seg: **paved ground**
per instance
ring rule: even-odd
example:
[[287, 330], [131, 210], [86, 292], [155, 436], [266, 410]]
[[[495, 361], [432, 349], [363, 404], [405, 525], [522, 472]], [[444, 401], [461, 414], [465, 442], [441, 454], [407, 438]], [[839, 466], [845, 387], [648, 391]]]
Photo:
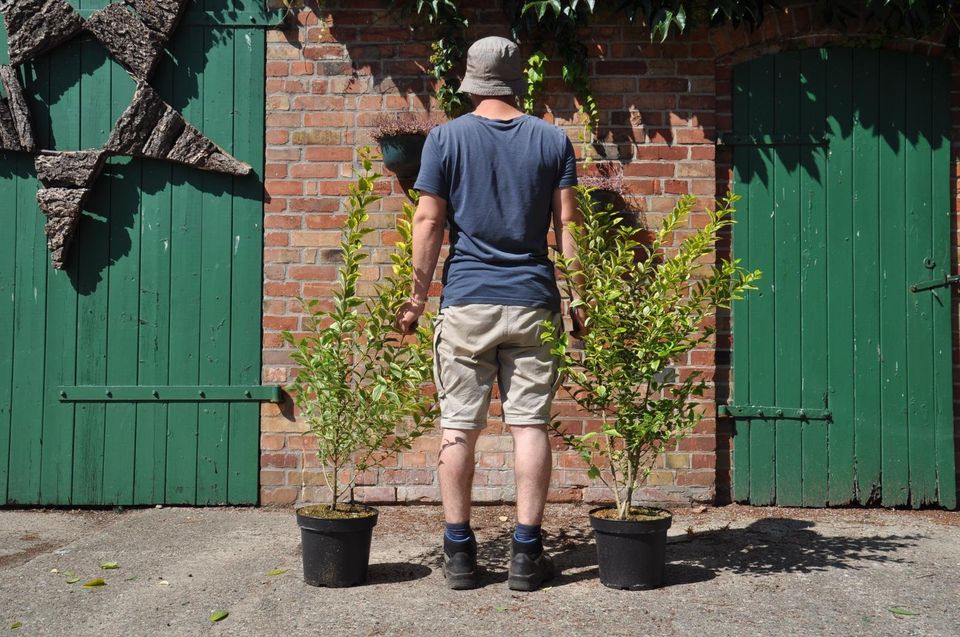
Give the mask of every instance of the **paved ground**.
[[[369, 585], [350, 589], [316, 589], [302, 583], [298, 531], [290, 511], [246, 509], [145, 509], [122, 512], [0, 511], [0, 635], [295, 635], [497, 635], [710, 635], [960, 635], [960, 513], [866, 510], [822, 511], [725, 507], [701, 512], [678, 512], [668, 548], [667, 587], [656, 591], [633, 593], [607, 589], [598, 583], [594, 546], [585, 522], [586, 508], [556, 506], [548, 511], [554, 553], [563, 573], [548, 590], [519, 595], [506, 589], [505, 557], [510, 509], [485, 507], [475, 514], [482, 560], [488, 571], [482, 589], [458, 593], [446, 590], [437, 563], [440, 514], [436, 507], [384, 508], [375, 534]], [[83, 581], [102, 576], [107, 585], [94, 589], [81, 588]], [[229, 610], [229, 617], [214, 625], [208, 618], [214, 610]], [[101, 562], [119, 562], [117, 570], [101, 570]], [[282, 575], [266, 576], [274, 568], [289, 569]], [[915, 615], [896, 615], [889, 608], [901, 608]], [[67, 570], [82, 579], [68, 585]]]

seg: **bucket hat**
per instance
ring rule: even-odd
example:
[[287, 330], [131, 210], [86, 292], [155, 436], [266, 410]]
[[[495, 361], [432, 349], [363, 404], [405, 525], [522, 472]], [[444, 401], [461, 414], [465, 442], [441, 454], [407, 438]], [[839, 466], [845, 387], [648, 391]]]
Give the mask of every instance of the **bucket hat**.
[[490, 36], [478, 40], [468, 49], [466, 71], [460, 90], [464, 92], [482, 96], [495, 96], [520, 95], [526, 93], [526, 82], [524, 76], [524, 63], [517, 45], [509, 39], [496, 36]]

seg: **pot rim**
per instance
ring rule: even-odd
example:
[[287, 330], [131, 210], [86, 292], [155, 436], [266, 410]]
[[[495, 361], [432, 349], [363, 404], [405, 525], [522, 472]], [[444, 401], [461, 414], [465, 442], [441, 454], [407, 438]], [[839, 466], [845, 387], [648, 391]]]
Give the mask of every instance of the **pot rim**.
[[601, 518], [594, 516], [597, 512], [616, 508], [612, 505], [603, 505], [590, 510], [588, 515], [592, 527], [596, 530], [611, 532], [615, 529], [620, 533], [630, 534], [652, 532], [669, 529], [672, 525], [673, 515], [669, 510], [658, 507], [644, 507], [652, 510], [661, 511], [667, 514], [666, 517], [650, 520], [624, 520]]
[[295, 514], [299, 517], [314, 520], [339, 521], [364, 520], [371, 518], [377, 518], [379, 514], [379, 509], [369, 505], [361, 503], [341, 503], [344, 504], [351, 504], [352, 506], [359, 507], [373, 513], [373, 515], [366, 515], [359, 517], [331, 518], [303, 513], [304, 510], [312, 507], [319, 506], [329, 505], [329, 503], [321, 503], [317, 504], [308, 504], [295, 508]]

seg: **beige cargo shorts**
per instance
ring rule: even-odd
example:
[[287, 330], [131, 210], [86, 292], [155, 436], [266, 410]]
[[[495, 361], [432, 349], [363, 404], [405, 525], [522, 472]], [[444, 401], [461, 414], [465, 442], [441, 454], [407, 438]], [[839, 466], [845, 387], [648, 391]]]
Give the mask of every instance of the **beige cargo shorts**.
[[551, 423], [551, 405], [559, 381], [558, 362], [546, 345], [541, 344], [542, 321], [551, 321], [557, 330], [562, 330], [561, 314], [546, 309], [491, 304], [471, 304], [444, 308], [435, 319], [434, 352], [434, 376], [440, 402], [442, 428], [467, 430], [481, 429], [486, 426], [492, 387], [495, 380], [499, 386], [504, 422], [509, 425], [545, 425]]

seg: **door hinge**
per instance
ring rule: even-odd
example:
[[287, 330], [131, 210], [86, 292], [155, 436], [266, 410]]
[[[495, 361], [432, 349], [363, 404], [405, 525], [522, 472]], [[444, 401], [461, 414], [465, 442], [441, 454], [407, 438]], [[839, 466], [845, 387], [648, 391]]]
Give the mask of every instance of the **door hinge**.
[[717, 146], [747, 146], [756, 147], [789, 146], [787, 145], [829, 147], [829, 138], [810, 135], [786, 134], [769, 134], [757, 135], [725, 133], [718, 136]]
[[58, 386], [58, 394], [60, 402], [247, 402], [268, 402], [279, 403], [283, 401], [281, 387], [255, 385], [247, 386], [153, 386]]
[[719, 405], [718, 415], [744, 419], [756, 419], [813, 420], [832, 420], [832, 412], [828, 409], [788, 408], [772, 406], [740, 405]]
[[910, 291], [914, 293], [948, 286], [953, 284], [960, 283], [960, 275], [947, 275], [942, 278], [924, 282], [912, 284], [910, 287]]

